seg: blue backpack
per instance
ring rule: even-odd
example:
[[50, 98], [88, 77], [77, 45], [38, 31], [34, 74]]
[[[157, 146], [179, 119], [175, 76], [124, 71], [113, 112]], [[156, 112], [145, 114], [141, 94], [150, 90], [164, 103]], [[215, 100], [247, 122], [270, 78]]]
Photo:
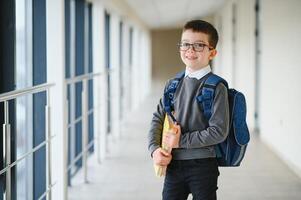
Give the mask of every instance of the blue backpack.
[[[231, 166], [229, 167], [239, 166], [245, 154], [247, 145], [250, 139], [249, 131], [246, 122], [246, 103], [244, 95], [234, 89], [229, 89], [228, 84], [224, 79], [214, 74], [210, 74], [203, 84], [201, 89], [197, 97], [198, 102], [202, 107], [206, 118], [209, 122], [212, 112], [212, 106], [215, 94], [215, 90], [218, 84], [221, 83], [225, 85], [228, 89], [229, 111], [230, 116], [229, 125], [229, 133], [225, 140], [221, 143], [217, 144], [215, 147], [218, 163], [219, 166]], [[163, 103], [165, 112], [176, 122], [176, 120], [172, 114], [174, 102], [173, 99], [175, 93], [179, 82], [183, 79], [185, 72], [179, 72], [174, 79], [172, 79], [166, 87], [164, 92]]]

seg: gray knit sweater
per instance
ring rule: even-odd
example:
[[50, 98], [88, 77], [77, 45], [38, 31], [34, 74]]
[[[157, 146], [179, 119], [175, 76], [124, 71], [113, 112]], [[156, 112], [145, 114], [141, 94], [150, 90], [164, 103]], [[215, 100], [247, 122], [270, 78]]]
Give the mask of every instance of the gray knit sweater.
[[[196, 98], [204, 81], [208, 77], [209, 74], [200, 79], [186, 77], [180, 81], [174, 97], [175, 105], [174, 103], [175, 117], [180, 125], [182, 134], [181, 133], [179, 148], [174, 148], [172, 151], [172, 155], [173, 159], [178, 160], [197, 159], [201, 158], [216, 157], [214, 145], [223, 141], [227, 135], [229, 127], [229, 116], [228, 95], [226, 87], [222, 84], [218, 85], [215, 92], [215, 96], [212, 109], [212, 115], [209, 121], [207, 121], [203, 113], [201, 105], [197, 102]], [[157, 110], [154, 112], [148, 137], [148, 147], [151, 154], [155, 150], [160, 147], [161, 139], [161, 135], [165, 113], [162, 102], [162, 98], [161, 98], [157, 107]]]

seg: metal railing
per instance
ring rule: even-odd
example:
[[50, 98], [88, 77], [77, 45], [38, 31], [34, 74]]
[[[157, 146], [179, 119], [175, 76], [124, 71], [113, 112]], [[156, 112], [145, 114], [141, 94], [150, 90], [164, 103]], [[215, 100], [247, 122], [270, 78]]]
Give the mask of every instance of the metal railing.
[[[100, 139], [108, 140], [106, 138], [102, 138], [100, 130], [96, 130], [92, 139], [91, 138], [89, 142], [89, 128], [88, 124], [89, 122], [88, 118], [90, 114], [94, 113], [94, 111], [98, 112], [100, 118], [101, 109], [105, 107], [104, 104], [106, 104], [110, 97], [102, 98], [103, 102], [99, 99], [95, 99], [93, 107], [89, 109], [89, 93], [88, 89], [90, 80], [98, 80], [98, 82], [93, 82], [94, 87], [93, 92], [95, 88], [100, 93], [100, 83], [105, 85], [108, 83], [101, 82], [101, 78], [105, 77], [105, 81], [106, 80], [117, 71], [113, 69], [108, 69], [104, 71], [97, 73], [91, 73], [78, 76], [71, 78], [67, 78], [65, 81], [65, 88], [67, 92], [70, 86], [70, 91], [69, 102], [67, 98], [66, 100], [65, 109], [66, 117], [65, 132], [66, 132], [64, 141], [65, 151], [64, 160], [66, 160], [65, 171], [65, 180], [68, 180], [68, 175], [79, 160], [82, 159], [82, 164], [81, 169], [83, 173], [83, 178], [85, 183], [89, 183], [88, 177], [87, 160], [89, 153], [89, 149], [96, 143], [98, 144], [96, 148], [98, 158], [97, 159], [100, 164], [100, 160], [99, 156], [104, 149], [100, 147]], [[72, 130], [78, 122], [82, 121], [82, 133], [81, 137], [82, 143], [82, 148], [80, 153], [77, 153], [74, 157], [70, 159], [68, 164], [68, 154], [71, 149], [67, 146], [72, 143], [69, 137], [69, 128], [70, 130], [70, 138], [76, 132]], [[81, 93], [82, 105], [81, 104], [82, 115], [75, 118], [74, 110], [68, 110], [70, 102], [71, 109], [75, 109], [74, 99], [72, 99], [72, 90], [75, 90], [74, 86], [78, 83], [82, 83], [82, 89]], [[64, 198], [68, 200], [68, 183], [66, 182], [64, 183], [65, 188], [64, 191], [65, 191]], [[98, 98], [100, 95], [98, 93]], [[69, 117], [71, 118], [69, 121]]]
[[[41, 199], [45, 197], [47, 200], [51, 200], [51, 190], [55, 184], [52, 183], [51, 176], [51, 140], [55, 137], [51, 135], [50, 124], [50, 109], [51, 111], [49, 96], [50, 98], [50, 88], [55, 85], [46, 83], [35, 86], [17, 90], [1, 94], [0, 95], [0, 102], [4, 102], [4, 117], [3, 132], [4, 164], [5, 168], [0, 171], [0, 175], [6, 174], [6, 180], [5, 182], [6, 186], [6, 190], [4, 196], [6, 200], [11, 200], [12, 195], [11, 192], [12, 177], [11, 176], [11, 169], [24, 159], [30, 156], [35, 152], [45, 146], [46, 148], [46, 191], [38, 198]], [[41, 143], [32, 149], [28, 152], [24, 154], [14, 162], [11, 162], [11, 127], [9, 119], [9, 101], [13, 100], [26, 95], [32, 95], [41, 92], [46, 92], [45, 121], [46, 119], [45, 136], [45, 141]]]
[[[90, 74], [81, 75], [73, 78], [69, 78], [65, 80], [65, 83], [66, 91], [68, 90], [68, 86], [81, 82], [83, 84], [82, 89], [81, 97], [82, 99], [82, 116], [70, 121], [70, 123], [68, 119], [69, 113], [68, 107], [69, 103], [68, 98], [66, 101], [66, 107], [67, 111], [66, 112], [67, 116], [66, 133], [67, 133], [66, 138], [65, 145], [67, 150], [66, 152], [65, 159], [68, 159], [68, 154], [69, 150], [68, 143], [69, 140], [68, 135], [68, 129], [73, 127], [77, 123], [81, 121], [82, 119], [82, 150], [75, 158], [70, 160], [70, 163], [66, 165], [65, 174], [67, 178], [69, 172], [73, 167], [76, 163], [76, 162], [82, 158], [82, 164], [84, 175], [84, 179], [86, 183], [88, 182], [87, 173], [87, 161], [88, 153], [89, 149], [93, 146], [95, 138], [94, 138], [88, 143], [89, 126], [88, 125], [89, 121], [88, 120], [89, 115], [93, 113], [95, 108], [95, 107], [89, 110], [89, 101], [88, 97], [89, 93], [88, 88], [88, 84], [89, 80], [93, 80], [96, 77], [98, 77], [105, 74], [106, 73], [88, 73]], [[72, 102], [75, 99], [71, 99]], [[67, 185], [64, 186], [67, 187]]]

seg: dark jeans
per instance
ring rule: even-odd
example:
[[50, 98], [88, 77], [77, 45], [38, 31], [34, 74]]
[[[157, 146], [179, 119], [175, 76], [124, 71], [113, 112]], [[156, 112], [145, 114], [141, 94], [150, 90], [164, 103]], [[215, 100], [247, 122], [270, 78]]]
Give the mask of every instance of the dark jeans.
[[193, 200], [216, 200], [217, 181], [219, 174], [217, 162], [216, 158], [206, 158], [204, 159], [180, 160], [172, 160], [170, 164], [168, 165], [166, 174], [162, 196], [163, 196], [163, 200], [186, 200], [189, 194], [192, 193], [193, 197]]

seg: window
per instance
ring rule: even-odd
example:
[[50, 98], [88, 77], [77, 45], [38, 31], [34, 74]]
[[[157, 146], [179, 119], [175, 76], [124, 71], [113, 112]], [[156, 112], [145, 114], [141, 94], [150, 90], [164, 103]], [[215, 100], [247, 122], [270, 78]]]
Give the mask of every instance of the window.
[[[47, 82], [47, 78], [46, 53], [46, 0], [33, 0], [32, 4], [33, 12], [33, 17], [32, 15], [33, 23], [33, 76], [33, 85], [43, 84]], [[35, 94], [33, 96], [33, 147], [35, 147], [44, 141], [45, 141], [45, 115], [46, 95], [45, 91], [41, 93]], [[33, 156], [33, 179], [34, 183], [33, 188], [33, 199], [38, 199], [46, 190], [46, 150], [45, 146], [36, 152], [35, 152]]]
[[129, 60], [130, 68], [133, 63], [133, 29], [131, 26], [129, 34]]
[[[87, 37], [87, 42], [86, 42], [88, 46], [86, 49], [86, 54], [88, 73], [93, 73], [93, 39], [92, 30], [93, 32], [92, 25], [92, 5], [93, 4], [90, 3], [86, 4], [86, 16], [87, 26], [86, 31], [87, 29], [88, 33], [86, 33]], [[94, 137], [94, 119], [93, 121], [94, 116], [94, 112], [93, 110], [94, 108], [93, 103], [94, 105], [93, 98], [93, 80], [89, 80], [88, 91], [88, 97], [89, 95], [88, 103], [88, 107], [89, 111], [88, 120], [89, 125], [88, 126], [89, 135], [88, 139], [89, 143], [93, 141]], [[92, 145], [90, 149], [89, 148], [90, 152], [94, 152], [94, 145]]]
[[[92, 4], [88, 3], [83, 0], [65, 0], [65, 19], [66, 31], [65, 35], [66, 55], [66, 79], [73, 80], [79, 76], [90, 73], [93, 73], [92, 40]], [[78, 171], [82, 166], [82, 159], [80, 155], [83, 149], [82, 145], [83, 127], [83, 117], [82, 108], [83, 104], [82, 99], [83, 84], [80, 80], [79, 82], [68, 84], [67, 90], [68, 106], [69, 110], [68, 117], [68, 164], [70, 167], [68, 171], [68, 181], [71, 186], [71, 179]], [[91, 144], [90, 152], [94, 151], [92, 141], [94, 141], [93, 124], [93, 80], [89, 80], [88, 83], [88, 126], [88, 140]]]
[[[15, 1], [0, 1], [0, 93], [3, 93], [11, 91], [15, 89], [15, 60], [14, 56], [15, 50], [14, 46], [15, 44]], [[0, 161], [0, 169], [2, 170], [5, 166], [4, 148], [4, 140], [2, 124], [4, 124], [4, 117], [2, 113], [4, 113], [4, 107], [3, 103], [0, 103], [0, 126], [1, 124], [0, 133], [0, 152], [1, 156]], [[9, 119], [11, 126], [11, 132], [13, 133], [15, 132], [14, 127], [15, 118], [14, 117], [14, 108], [15, 106], [13, 101], [9, 101]], [[4, 199], [6, 190], [5, 187], [6, 184], [5, 173], [0, 176], [0, 200]], [[13, 196], [16, 193], [14, 183], [10, 186], [13, 186], [12, 191]], [[14, 178], [15, 171], [13, 167], [12, 172], [12, 178]], [[11, 152], [11, 157], [14, 161], [14, 152]], [[10, 146], [15, 146], [13, 140]]]
[[[110, 42], [110, 15], [106, 10], [105, 13], [105, 62], [106, 68], [109, 70], [111, 68], [110, 57], [110, 47], [111, 49]], [[111, 116], [111, 83], [110, 71], [109, 71], [107, 79], [107, 92], [107, 110], [107, 133], [110, 134], [111, 130], [111, 121], [112, 123]]]
[[[46, 82], [46, 7], [45, 0], [29, 0], [25, 1], [19, 0], [7, 1], [1, 2], [0, 8], [1, 18], [1, 47], [0, 66], [1, 74], [6, 75], [0, 79], [0, 92], [6, 92], [36, 85]], [[44, 91], [40, 93], [26, 96], [9, 101], [10, 116], [9, 121], [11, 125], [11, 162], [12, 162], [29, 152], [35, 147], [45, 141], [45, 112], [46, 96]], [[46, 162], [45, 147], [24, 159], [11, 169], [11, 195], [12, 199], [37, 199], [46, 191]], [[6, 181], [2, 174], [0, 186], [1, 194], [6, 195], [4, 189]], [[1, 128], [1, 152], [3, 156], [3, 131]], [[0, 118], [1, 126], [3, 123], [3, 117], [1, 114]], [[2, 169], [5, 166], [2, 157], [1, 162]], [[0, 106], [1, 113], [3, 113], [3, 103]], [[0, 199], [3, 199], [4, 195], [0, 195]]]
[[123, 73], [124, 68], [123, 63], [123, 30], [123, 23], [124, 22], [120, 21], [119, 26], [119, 68], [120, 86], [120, 95], [121, 100], [119, 106], [120, 104], [119, 110], [120, 110], [119, 114], [120, 113], [119, 119], [122, 119], [123, 117], [123, 113], [124, 107], [123, 109], [124, 101], [124, 92]]

